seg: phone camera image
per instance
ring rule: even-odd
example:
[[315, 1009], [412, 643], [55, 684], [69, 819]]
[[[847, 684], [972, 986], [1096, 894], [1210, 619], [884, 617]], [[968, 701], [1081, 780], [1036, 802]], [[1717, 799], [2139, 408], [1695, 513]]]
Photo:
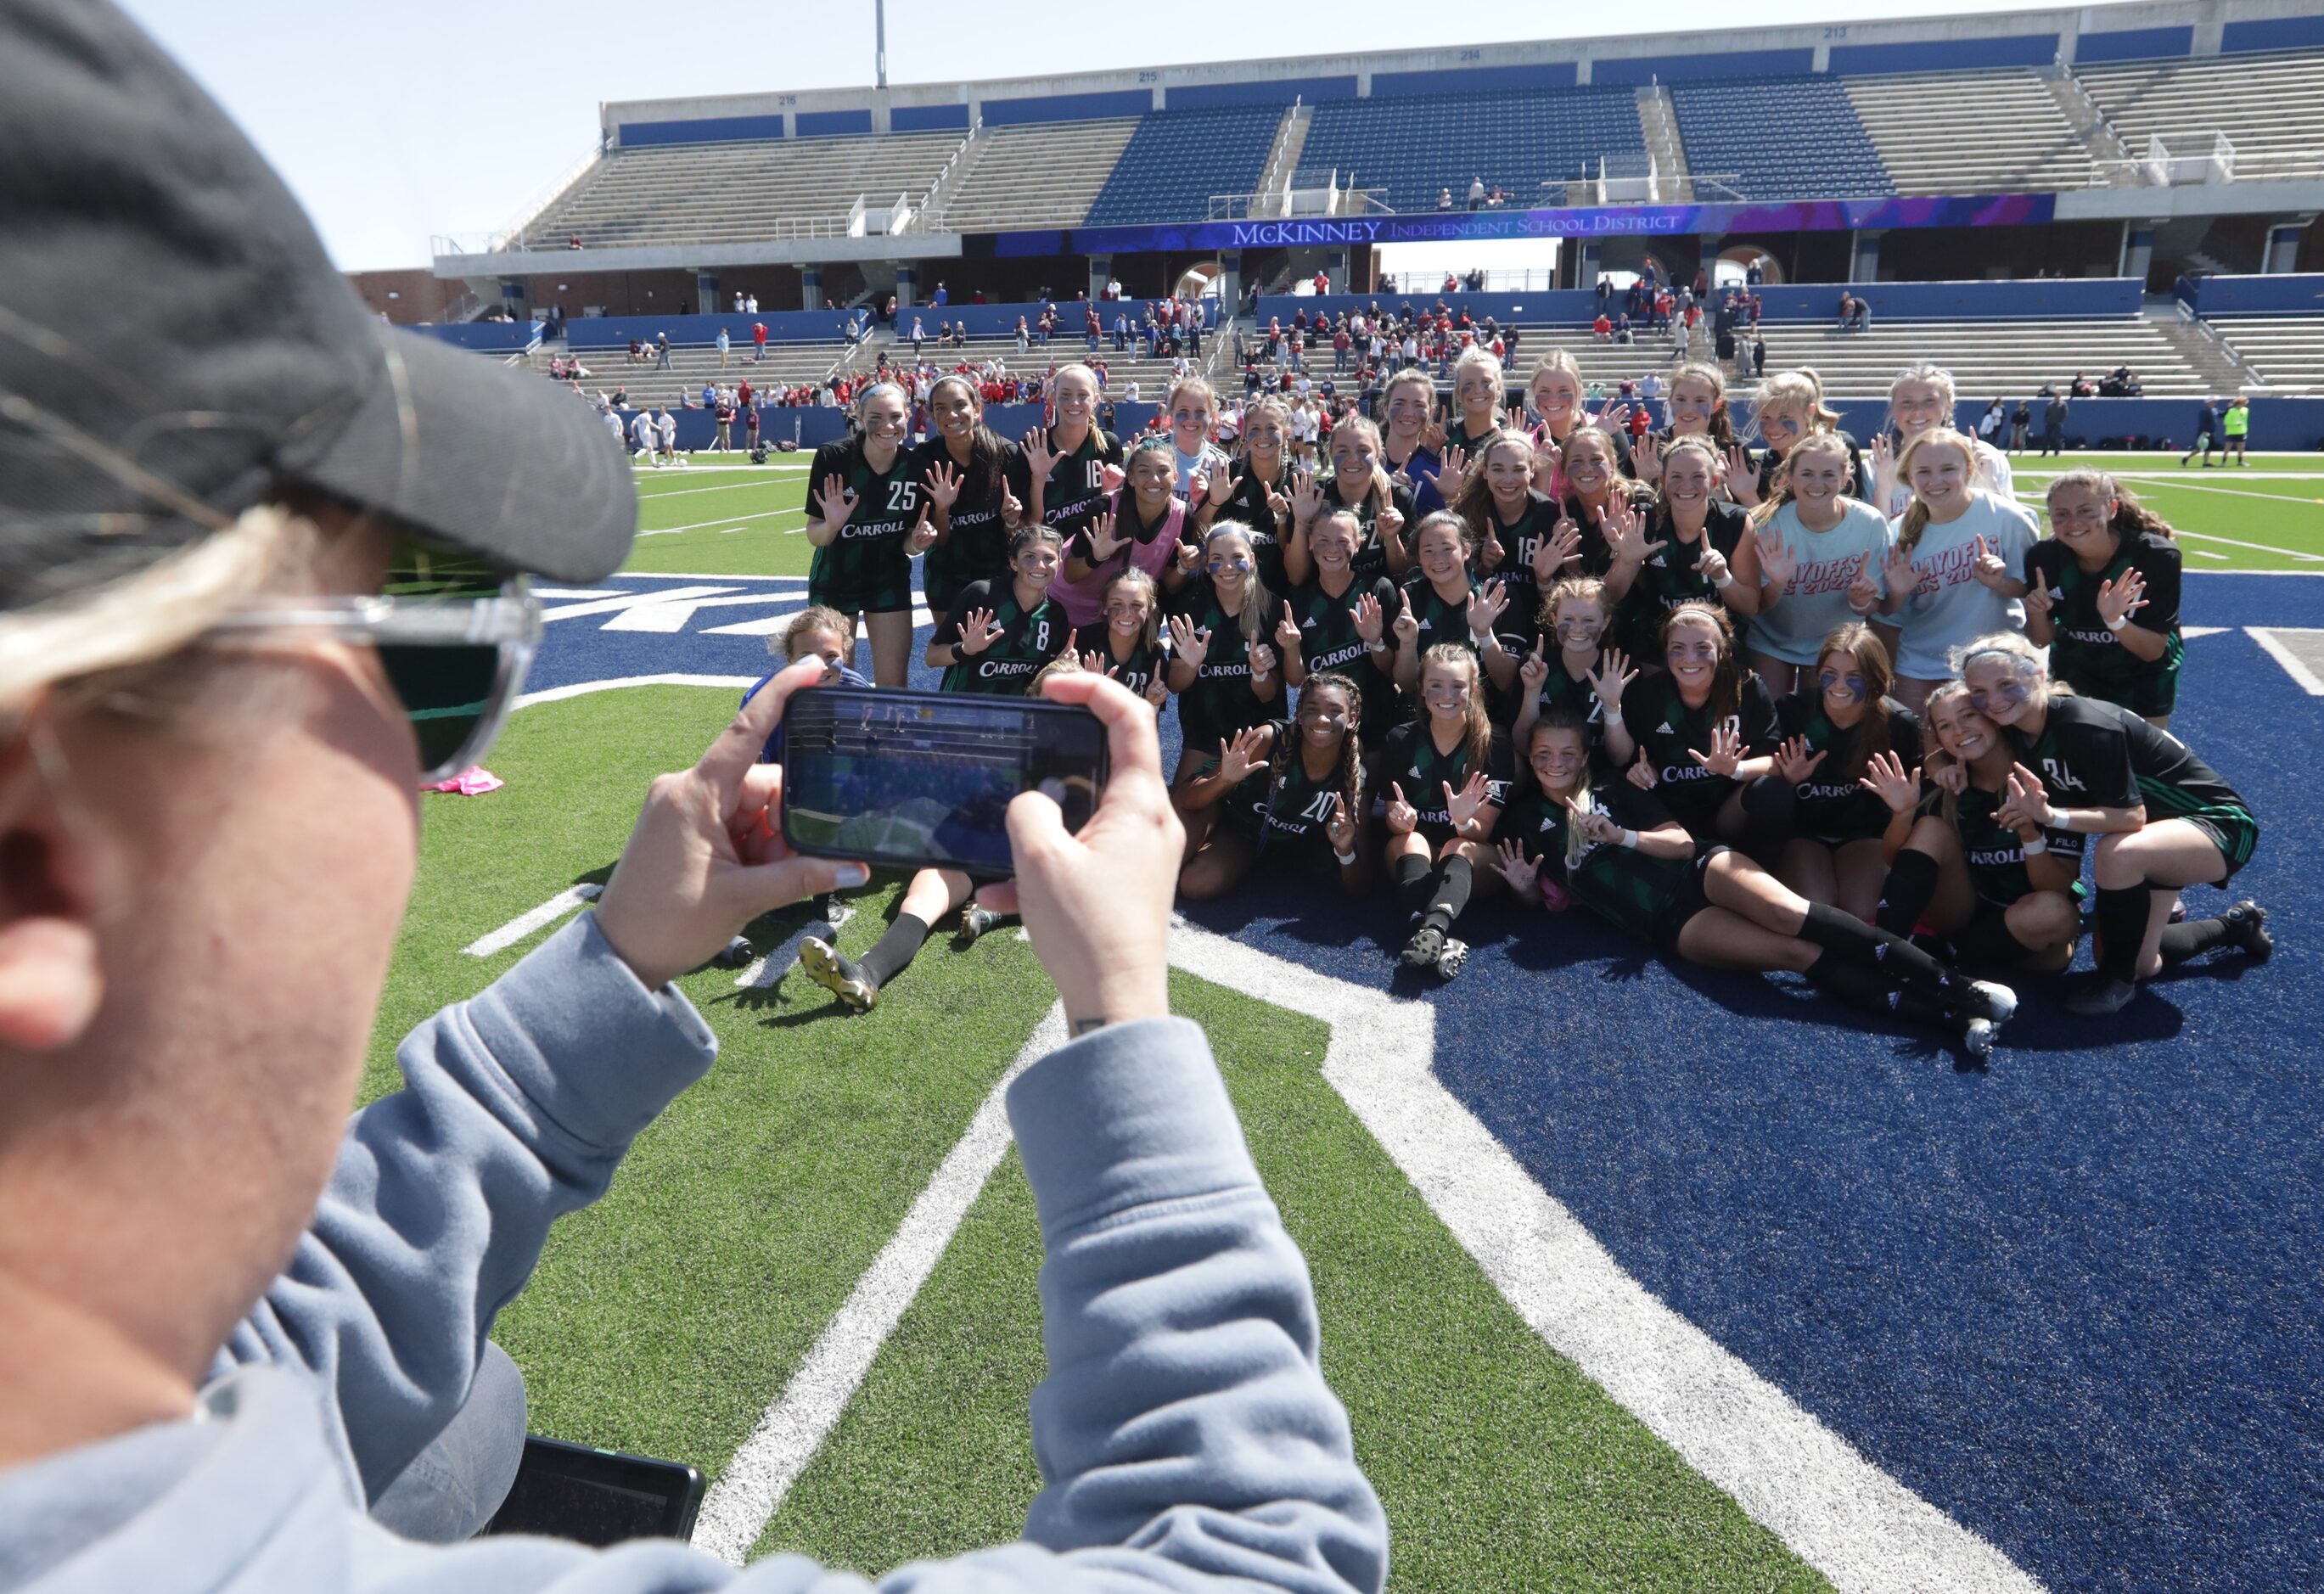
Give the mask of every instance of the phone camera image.
[[1004, 878], [1013, 871], [1005, 816], [1011, 799], [1035, 790], [1058, 803], [1067, 830], [1078, 830], [1093, 811], [1106, 775], [1103, 727], [1084, 709], [1036, 700], [991, 699], [821, 686], [795, 697], [786, 712], [783, 831], [787, 842], [804, 853], [908, 867], [951, 868], [982, 878]]

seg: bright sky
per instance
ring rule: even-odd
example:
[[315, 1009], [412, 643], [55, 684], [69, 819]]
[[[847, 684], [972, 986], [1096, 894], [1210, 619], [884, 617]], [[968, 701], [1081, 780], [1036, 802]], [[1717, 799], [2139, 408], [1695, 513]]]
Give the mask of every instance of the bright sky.
[[[430, 235], [485, 233], [501, 226], [595, 147], [600, 101], [870, 85], [874, 77], [872, 0], [825, 0], [807, 26], [772, 25], [788, 7], [753, 6], [722, 12], [571, 0], [541, 13], [554, 26], [530, 30], [468, 0], [407, 0], [391, 5], [319, 0], [123, 0], [239, 121], [309, 209], [336, 262], [349, 271], [427, 264]], [[1533, 3], [1477, 9], [1455, 36], [1416, 39], [1411, 0], [1335, 0], [1323, 14], [1299, 7], [1263, 6], [1249, 30], [1155, 29], [1139, 15], [1006, 0], [890, 0], [888, 9], [889, 78], [897, 84], [1302, 55], [1420, 43], [1450, 45], [1568, 35], [1573, 7]], [[1740, 14], [1762, 25], [2024, 10], [2024, 0], [1748, 0]], [[1738, 9], [1712, 0], [1660, 0], [1638, 32], [1681, 32], [1733, 24]]]

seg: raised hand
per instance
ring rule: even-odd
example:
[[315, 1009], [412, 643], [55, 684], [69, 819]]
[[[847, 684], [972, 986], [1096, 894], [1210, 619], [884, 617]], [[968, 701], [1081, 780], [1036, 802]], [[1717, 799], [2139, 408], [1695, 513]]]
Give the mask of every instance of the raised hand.
[[1421, 433], [1420, 447], [1433, 452], [1442, 451], [1448, 434], [1440, 419], [1432, 419]]
[[1121, 548], [1127, 539], [1116, 534], [1117, 514], [1110, 508], [1090, 523], [1087, 533], [1092, 564], [1100, 564], [1110, 558]]
[[2011, 579], [2007, 561], [1993, 549], [1981, 533], [1975, 538], [1975, 551], [1972, 573], [1977, 581], [1992, 588], [1997, 588]]
[[2117, 621], [2135, 613], [2145, 605], [2144, 577], [2135, 568], [2128, 568], [2116, 579], [2103, 583], [2097, 596], [2096, 606], [2100, 618], [2111, 628]]
[[1349, 612], [1357, 635], [1368, 647], [1382, 640], [1385, 617], [1376, 594], [1367, 591], [1360, 596], [1358, 602]]
[[1201, 557], [1201, 547], [1193, 542], [1181, 542], [1175, 554], [1176, 568], [1182, 573], [1190, 573], [1194, 570]]
[[1261, 728], [1254, 727], [1239, 732], [1230, 740], [1222, 739], [1220, 745], [1220, 773], [1231, 786], [1239, 785], [1266, 761], [1268, 733]]
[[1853, 575], [1846, 595], [1852, 610], [1858, 613], [1868, 613], [1877, 606], [1882, 595], [1880, 579], [1869, 570], [1869, 553], [1860, 553], [1858, 557]]
[[1519, 678], [1529, 698], [1537, 696], [1548, 676], [1549, 668], [1545, 654], [1545, 639], [1537, 632], [1535, 646], [1526, 656], [1520, 665], [1518, 673]]
[[1471, 770], [1458, 791], [1448, 782], [1439, 782], [1445, 798], [1448, 815], [1456, 832], [1464, 829], [1487, 803], [1490, 793], [1490, 783], [1481, 770]]
[[923, 475], [928, 498], [932, 504], [947, 511], [956, 501], [962, 487], [962, 477], [948, 460], [940, 460]]
[[1184, 615], [1172, 615], [1167, 623], [1175, 659], [1198, 668], [1206, 659], [1212, 633], [1208, 627], [1197, 628], [1190, 617]]
[[1562, 461], [1562, 449], [1544, 434], [1536, 440], [1529, 484], [1533, 489], [1545, 496], [1551, 496]]
[[1416, 646], [1419, 631], [1419, 622], [1412, 612], [1409, 592], [1399, 588], [1399, 612], [1391, 623], [1398, 650], [1407, 651]]
[[1400, 541], [1406, 517], [1390, 502], [1384, 502], [1379, 506], [1375, 518], [1375, 529], [1383, 544], [1393, 544]]
[[1651, 438], [1639, 439], [1639, 446], [1634, 449], [1632, 456], [1632, 468], [1635, 478], [1642, 484], [1650, 486], [1658, 484], [1662, 465], [1660, 450], [1655, 447]]
[[1773, 588], [1778, 597], [1784, 594], [1798, 573], [1799, 562], [1798, 552], [1786, 539], [1766, 528], [1752, 533], [1759, 539], [1761, 572], [1763, 585]]
[[1757, 507], [1762, 499], [1758, 489], [1757, 466], [1740, 445], [1729, 447], [1724, 483], [1735, 502], [1748, 509]]
[[1446, 505], [1452, 504], [1458, 495], [1469, 467], [1469, 460], [1466, 450], [1456, 446], [1444, 449], [1436, 480], [1436, 488]]
[[923, 505], [918, 521], [906, 539], [904, 549], [907, 557], [917, 557], [934, 546], [937, 535], [930, 521], [930, 509]]
[[1581, 557], [1582, 530], [1570, 516], [1562, 516], [1554, 525], [1550, 534], [1535, 552], [1534, 567], [1537, 581], [1545, 585], [1554, 581], [1566, 567], [1579, 563]]
[[1229, 469], [1222, 468], [1204, 475], [1198, 475], [1195, 480], [1200, 485], [1194, 496], [1205, 499], [1214, 506], [1222, 506], [1231, 497], [1234, 489], [1234, 483]]
[[995, 612], [991, 609], [981, 608], [969, 610], [964, 617], [955, 648], [964, 657], [982, 654], [1001, 633], [994, 626]]
[[1614, 562], [1640, 565], [1667, 545], [1666, 540], [1647, 541], [1644, 519], [1623, 494], [1618, 493], [1609, 498], [1600, 519], [1601, 530]]
[[816, 518], [828, 526], [838, 527], [845, 524], [858, 496], [838, 475], [825, 477], [816, 493]]
[[1526, 408], [1522, 401], [1509, 406], [1501, 422], [1501, 429], [1513, 436], [1524, 436], [1527, 429], [1527, 415]]
[[1167, 700], [1169, 690], [1167, 679], [1163, 672], [1157, 669], [1146, 686], [1143, 696], [1147, 702], [1158, 712]]
[[[2048, 587], [2044, 572], [2037, 570], [2035, 582], [2024, 597], [2029, 613], [2049, 616], [2058, 595]], [[2108, 583], [2101, 586], [2101, 599], [2105, 595]]]
[[1028, 433], [1022, 444], [1022, 451], [1027, 464], [1036, 480], [1046, 480], [1061, 456], [1050, 447], [1046, 429], [1038, 428]]
[[1126, 473], [1120, 465], [1108, 464], [1102, 466], [1101, 473], [1101, 484], [1103, 491], [1110, 493], [1119, 491], [1126, 479]]
[[[1868, 450], [1876, 489], [1886, 489], [1893, 486], [1895, 460], [1894, 447], [1885, 429], [1874, 436]], [[1887, 494], [1882, 490], [1877, 494], [1884, 502]]]
[[1505, 839], [1499, 843], [1497, 856], [1492, 861], [1495, 868], [1514, 892], [1522, 898], [1537, 890], [1541, 866], [1539, 860], [1526, 858], [1523, 850], [1515, 841]]
[[1627, 402], [1618, 402], [1597, 418], [1597, 424], [1609, 432], [1618, 434], [1626, 430], [1632, 412], [1632, 406]]
[[1660, 782], [1658, 774], [1649, 760], [1646, 750], [1642, 746], [1637, 749], [1633, 763], [1626, 772], [1626, 777], [1631, 784], [1642, 790], [1652, 791]]
[[1286, 658], [1299, 655], [1303, 641], [1301, 629], [1289, 604], [1286, 601], [1282, 606], [1281, 616], [1275, 629], [1276, 641]]
[[1712, 729], [1711, 751], [1707, 753], [1692, 749], [1688, 750], [1689, 757], [1712, 775], [1723, 779], [1732, 779], [1741, 760], [1743, 749], [1739, 731], [1722, 725]]
[[1926, 779], [1954, 797], [1960, 797], [1968, 788], [1969, 772], [1966, 765], [1952, 760], [1926, 769]]
[[1471, 637], [1489, 636], [1494, 623], [1509, 605], [1503, 581], [1495, 580], [1486, 584], [1472, 593], [1467, 606], [1466, 615]]
[[1608, 815], [1593, 806], [1585, 808], [1570, 798], [1560, 797], [1559, 800], [1567, 810], [1569, 825], [1587, 840], [1597, 844], [1615, 844], [1619, 843], [1623, 828]]
[[1910, 596], [1920, 584], [1920, 574], [1913, 560], [1910, 553], [1899, 544], [1890, 548], [1884, 558], [1882, 573], [1888, 593], [1894, 597]]
[[1266, 678], [1273, 675], [1278, 661], [1274, 650], [1263, 643], [1254, 643], [1248, 649], [1247, 656], [1253, 681]]
[[1859, 786], [1877, 796], [1892, 812], [1900, 814], [1911, 811], [1918, 803], [1923, 771], [1919, 767], [1906, 771], [1900, 759], [1892, 751], [1874, 754], [1868, 760], [1865, 773], [1859, 777]]
[[1325, 823], [1326, 834], [1337, 854], [1351, 855], [1354, 853], [1360, 835], [1360, 822], [1343, 797], [1333, 804], [1332, 814]]
[[1021, 525], [1023, 518], [1023, 503], [1014, 496], [1013, 491], [1004, 479], [1001, 509], [1001, 514], [1003, 525], [1013, 531]]
[[1709, 540], [1706, 535], [1702, 551], [1693, 564], [1692, 569], [1716, 589], [1731, 580], [1731, 572], [1727, 559]]
[[1293, 473], [1287, 502], [1295, 522], [1304, 525], [1311, 524], [1323, 507], [1323, 493], [1313, 471], [1303, 469]]
[[1397, 783], [1391, 781], [1391, 796], [1385, 811], [1386, 823], [1391, 834], [1399, 836], [1410, 834], [1417, 828], [1418, 815], [1416, 809], [1408, 802]]
[[2047, 828], [2056, 818], [2041, 776], [2022, 764], [2015, 764], [2006, 778], [2005, 794], [1997, 814], [1997, 821], [2013, 828]]
[[1607, 714], [1610, 715], [1619, 711], [1622, 697], [1628, 686], [1637, 678], [1639, 671], [1629, 668], [1627, 656], [1618, 649], [1608, 649], [1601, 655], [1599, 668], [1586, 676]]
[[1776, 760], [1776, 772], [1784, 782], [1795, 786], [1805, 782], [1824, 760], [1829, 751], [1812, 751], [1807, 739], [1803, 735], [1787, 739], [1779, 749]]
[[1093, 674], [1108, 675], [1118, 675], [1118, 669], [1111, 664], [1105, 653], [1100, 650], [1080, 653], [1079, 659], [1084, 670]]

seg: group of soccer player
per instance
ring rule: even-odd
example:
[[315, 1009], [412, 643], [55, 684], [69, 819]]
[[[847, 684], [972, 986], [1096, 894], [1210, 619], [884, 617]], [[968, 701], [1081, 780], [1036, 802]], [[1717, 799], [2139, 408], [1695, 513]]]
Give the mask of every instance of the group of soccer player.
[[[1635, 438], [1623, 410], [1591, 416], [1572, 356], [1553, 351], [1517, 391], [1489, 351], [1471, 348], [1453, 367], [1449, 399], [1417, 369], [1390, 380], [1373, 419], [1341, 418], [1315, 469], [1297, 468], [1279, 402], [1252, 401], [1223, 452], [1216, 399], [1199, 377], [1172, 386], [1164, 429], [1126, 444], [1099, 428], [1099, 383], [1079, 364], [1057, 371], [1047, 425], [1012, 444], [987, 428], [973, 383], [947, 376], [929, 394], [930, 438], [910, 445], [908, 395], [885, 384], [860, 395], [856, 434], [816, 454], [809, 487], [810, 602], [786, 649], [848, 663], [862, 615], [878, 686], [908, 684], [915, 555], [936, 628], [923, 658], [950, 692], [1023, 693], [1060, 668], [1108, 672], [1178, 719], [1183, 739], [1172, 791], [1188, 834], [1181, 890], [1205, 898], [1305, 874], [1401, 905], [1405, 966], [1450, 980], [1468, 955], [1453, 929], [1476, 898], [1504, 893], [1524, 911], [1579, 909], [1682, 959], [1726, 969], [1794, 971], [1836, 1000], [1939, 1027], [1985, 1055], [2016, 1004], [2011, 974], [2066, 968], [2084, 926], [2086, 850], [2098, 973], [2066, 999], [2079, 1016], [2117, 1011], [2143, 981], [2218, 946], [2268, 956], [2264, 910], [2246, 900], [2201, 920], [2178, 910], [2182, 887], [2227, 884], [2251, 856], [2258, 825], [2238, 794], [2167, 730], [2181, 668], [2181, 557], [2170, 527], [2101, 471], [2068, 471], [2046, 493], [2052, 537], [2016, 498], [2006, 457], [1957, 428], [1948, 373], [1915, 364], [1892, 384], [1888, 426], [1866, 447], [1841, 431], [1812, 372], [1783, 372], [1757, 384], [1745, 436], [1716, 366], [1683, 365], [1654, 428]], [[953, 913], [968, 938], [990, 926], [962, 875], [930, 870], [913, 881], [895, 925], [860, 962], [811, 933], [801, 954], [809, 974], [861, 1011]]]

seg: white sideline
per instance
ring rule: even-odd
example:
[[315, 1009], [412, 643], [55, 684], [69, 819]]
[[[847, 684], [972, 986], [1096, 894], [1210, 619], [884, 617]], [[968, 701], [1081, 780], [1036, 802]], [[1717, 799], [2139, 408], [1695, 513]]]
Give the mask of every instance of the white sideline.
[[1512, 1306], [1538, 1334], [1840, 1589], [1864, 1594], [1977, 1594], [2036, 1590], [2042, 1587], [1998, 1550], [1901, 1485], [1701, 1330], [1643, 1288], [1433, 1075], [1434, 1009], [1338, 980], [1179, 921], [1172, 926], [1170, 963], [1215, 983], [1331, 1025], [1323, 1073]]
[[1048, 1010], [888, 1242], [704, 1500], [691, 1543], [733, 1565], [742, 1566], [790, 1486], [820, 1447], [1011, 1141], [1003, 1102], [1006, 1087], [1025, 1067], [1066, 1042], [1062, 1003]]
[[2301, 628], [2276, 628], [2247, 627], [2246, 632], [2273, 659], [2302, 690], [2310, 696], [2324, 696], [2324, 680], [2276, 637], [2277, 631]]
[[603, 887], [594, 882], [576, 885], [484, 935], [462, 949], [465, 954], [484, 958], [496, 954], [600, 895]]
[[753, 686], [760, 677], [673, 673], [655, 674], [579, 683], [520, 695], [513, 706], [518, 710], [541, 704], [564, 700], [604, 691], [649, 686], [677, 686], [744, 688]]

